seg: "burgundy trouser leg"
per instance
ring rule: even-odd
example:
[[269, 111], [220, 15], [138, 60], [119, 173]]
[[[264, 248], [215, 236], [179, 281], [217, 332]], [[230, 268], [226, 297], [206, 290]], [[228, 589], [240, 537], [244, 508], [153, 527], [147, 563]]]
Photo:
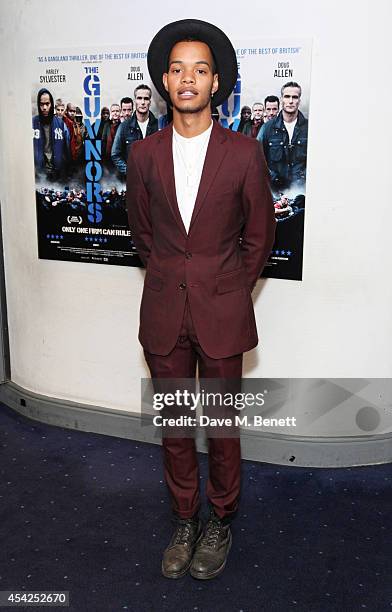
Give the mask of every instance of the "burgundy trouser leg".
[[[188, 302], [185, 308], [182, 328], [176, 345], [169, 355], [165, 356], [156, 355], [143, 351], [153, 379], [164, 378], [195, 378], [198, 363], [200, 378], [240, 379], [242, 374], [242, 354], [222, 359], [213, 359], [207, 356], [199, 345], [194, 329]], [[199, 485], [199, 471], [194, 438], [181, 438], [163, 437], [162, 442], [165, 478], [171, 497], [174, 512], [182, 518], [189, 518], [197, 512], [200, 506]], [[209, 437], [209, 477], [207, 485], [207, 497], [220, 518], [228, 517], [236, 511], [240, 492], [241, 449], [239, 437], [227, 438], [215, 438]]]
[[[225, 438], [213, 437], [208, 437], [209, 451], [209, 477], [206, 490], [207, 496], [217, 515], [222, 518], [232, 515], [237, 509], [240, 494], [241, 468], [241, 450], [239, 432], [238, 436]], [[222, 359], [213, 359], [204, 354], [200, 346], [196, 349], [200, 356], [199, 365], [199, 378], [232, 379], [240, 380], [242, 375], [242, 365], [243, 355], [241, 354]]]

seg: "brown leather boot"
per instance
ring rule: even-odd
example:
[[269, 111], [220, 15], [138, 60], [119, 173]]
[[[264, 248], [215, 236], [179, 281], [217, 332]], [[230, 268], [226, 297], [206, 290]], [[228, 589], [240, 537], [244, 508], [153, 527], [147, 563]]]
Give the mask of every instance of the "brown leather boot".
[[215, 577], [222, 573], [225, 567], [227, 558], [232, 542], [232, 537], [229, 524], [226, 524], [212, 511], [210, 517], [205, 527], [203, 537], [197, 545], [190, 567], [190, 573], [194, 578], [201, 579], [210, 579]]
[[200, 539], [202, 535], [202, 524], [199, 518], [191, 518], [189, 519], [178, 519], [176, 529], [167, 548], [164, 551], [162, 563], [162, 572], [165, 577], [170, 578], [178, 578], [184, 575], [189, 570], [196, 544]]

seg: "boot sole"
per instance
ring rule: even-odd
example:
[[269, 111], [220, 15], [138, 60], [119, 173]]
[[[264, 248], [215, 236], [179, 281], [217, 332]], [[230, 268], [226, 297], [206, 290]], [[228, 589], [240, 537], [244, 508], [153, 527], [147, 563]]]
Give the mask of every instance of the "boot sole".
[[[179, 572], [166, 572], [164, 569], [163, 562], [162, 560], [161, 569], [162, 573], [164, 577], [171, 579], [177, 579], [185, 575], [188, 571], [191, 565], [192, 562], [193, 552], [191, 557], [189, 563], [184, 569]], [[201, 530], [200, 534], [194, 545], [194, 550], [201, 539], [203, 535], [203, 530]]]
[[194, 570], [190, 569], [190, 575], [194, 578], [200, 580], [206, 580], [214, 578], [221, 574], [224, 570], [226, 565], [228, 555], [231, 548], [232, 542], [232, 535], [230, 532], [230, 538], [226, 555], [224, 561], [221, 566], [212, 572], [208, 574], [204, 573], [200, 573]]

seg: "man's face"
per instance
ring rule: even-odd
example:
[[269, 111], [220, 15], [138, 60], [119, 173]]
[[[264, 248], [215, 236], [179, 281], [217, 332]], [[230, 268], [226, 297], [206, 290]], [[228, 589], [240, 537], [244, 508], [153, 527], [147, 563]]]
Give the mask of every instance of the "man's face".
[[241, 118], [246, 121], [250, 120], [251, 116], [251, 109], [249, 108], [243, 108], [241, 112]]
[[63, 117], [65, 110], [65, 105], [61, 104], [57, 104], [55, 108], [56, 115], [61, 118], [62, 117]]
[[113, 121], [117, 121], [118, 123], [120, 116], [120, 106], [118, 105], [112, 105], [111, 110], [111, 120]]
[[218, 90], [218, 75], [213, 73], [213, 58], [208, 44], [198, 41], [191, 42], [180, 42], [174, 45], [170, 54], [168, 72], [163, 74], [163, 83], [166, 90], [169, 94], [174, 108], [181, 113], [198, 113], [210, 106], [211, 95]]
[[253, 114], [253, 118], [257, 120], [261, 120], [263, 116], [263, 112], [264, 108], [262, 104], [254, 104], [252, 110]]
[[136, 111], [143, 115], [148, 113], [151, 103], [151, 94], [149, 90], [145, 89], [140, 89], [135, 92], [135, 101]]
[[282, 110], [289, 114], [293, 114], [297, 112], [299, 107], [300, 101], [300, 89], [296, 87], [288, 87], [283, 90], [282, 99]]
[[133, 105], [130, 101], [130, 103], [123, 103], [121, 106], [121, 115], [123, 118], [124, 119], [131, 117], [133, 110]]
[[70, 119], [74, 120], [76, 111], [76, 106], [71, 104], [68, 104], [67, 106], [66, 113]]
[[51, 103], [49, 94], [45, 93], [40, 96], [40, 103], [39, 101], [40, 111], [42, 115], [42, 116], [47, 117], [49, 116], [51, 107]]
[[107, 121], [109, 119], [110, 115], [109, 109], [105, 109], [103, 110], [102, 111], [102, 121]]
[[279, 111], [279, 106], [278, 102], [266, 102], [265, 108], [266, 118], [267, 121], [277, 116], [277, 115]]

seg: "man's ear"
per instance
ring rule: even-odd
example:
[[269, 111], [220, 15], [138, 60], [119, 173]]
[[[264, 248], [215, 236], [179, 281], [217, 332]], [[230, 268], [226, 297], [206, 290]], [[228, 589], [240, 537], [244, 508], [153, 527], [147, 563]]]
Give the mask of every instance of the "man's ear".
[[168, 91], [167, 81], [168, 77], [168, 74], [167, 73], [163, 73], [162, 78], [163, 84], [166, 91]]
[[212, 90], [211, 88], [211, 93], [212, 95], [215, 94], [219, 87], [219, 81], [218, 74], [214, 74], [213, 81]]

